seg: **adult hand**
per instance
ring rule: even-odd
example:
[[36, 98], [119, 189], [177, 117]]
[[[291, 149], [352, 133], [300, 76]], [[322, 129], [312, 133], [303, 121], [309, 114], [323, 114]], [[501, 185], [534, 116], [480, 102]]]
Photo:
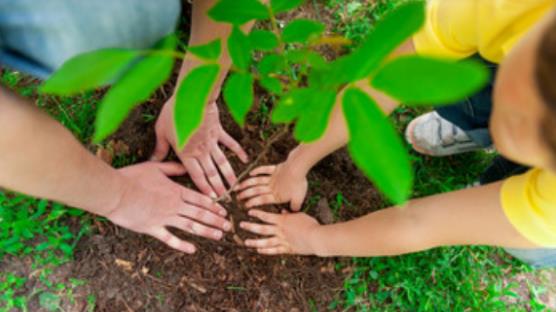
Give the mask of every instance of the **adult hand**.
[[161, 161], [166, 157], [171, 145], [178, 157], [189, 173], [196, 186], [205, 194], [215, 198], [224, 194], [226, 189], [219, 173], [220, 171], [230, 186], [234, 185], [237, 179], [233, 169], [219, 145], [220, 142], [227, 147], [239, 157], [242, 162], [246, 163], [248, 159], [247, 155], [238, 142], [229, 135], [223, 128], [220, 122], [218, 109], [215, 102], [210, 104], [205, 108], [205, 114], [201, 125], [191, 137], [182, 152], [177, 148], [173, 115], [174, 101], [172, 97], [164, 106], [155, 127], [157, 141], [152, 160]]
[[259, 219], [267, 224], [262, 224], [247, 222], [241, 222], [240, 227], [255, 234], [267, 236], [266, 237], [257, 239], [248, 239], [244, 242], [247, 247], [256, 248], [259, 254], [273, 255], [289, 253], [306, 255], [317, 254], [317, 248], [320, 238], [318, 232], [320, 225], [315, 219], [303, 213], [287, 213], [277, 214], [269, 213], [258, 210], [250, 210], [249, 215]]
[[278, 165], [265, 166], [259, 167], [250, 172], [250, 178], [242, 182], [236, 189], [239, 193], [237, 198], [241, 200], [247, 200], [246, 205], [247, 208], [269, 204], [290, 203], [290, 206], [293, 211], [300, 211], [307, 192], [308, 183], [305, 175], [300, 173], [292, 168], [286, 162]]
[[116, 206], [106, 215], [109, 220], [116, 224], [137, 232], [151, 235], [173, 248], [188, 253], [195, 253], [194, 245], [178, 238], [167, 230], [168, 226], [211, 239], [218, 240], [222, 238], [223, 232], [231, 230], [231, 223], [224, 218], [227, 214], [225, 209], [206, 196], [184, 187], [170, 180], [168, 176], [184, 175], [186, 171], [182, 165], [177, 163], [167, 163], [148, 162], [123, 168], [119, 170], [124, 178], [125, 187], [123, 193]]

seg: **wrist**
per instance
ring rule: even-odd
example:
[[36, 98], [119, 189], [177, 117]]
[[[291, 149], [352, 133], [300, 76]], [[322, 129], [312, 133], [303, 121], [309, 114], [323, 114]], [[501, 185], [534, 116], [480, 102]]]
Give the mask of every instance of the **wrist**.
[[312, 167], [312, 164], [303, 158], [303, 154], [301, 149], [301, 145], [294, 149], [290, 152], [287, 159], [284, 163], [284, 165], [291, 174], [298, 177], [305, 177], [308, 173]]
[[326, 243], [327, 241], [325, 233], [325, 225], [318, 225], [313, 228], [308, 234], [311, 251], [312, 254], [321, 257], [325, 257], [330, 256]]
[[123, 201], [128, 189], [134, 184], [134, 181], [131, 181], [124, 176], [119, 170], [113, 169], [112, 168], [113, 174], [110, 180], [112, 183], [107, 189], [111, 190], [105, 196], [85, 207], [83, 209], [100, 216], [108, 218], [112, 213], [118, 209]]

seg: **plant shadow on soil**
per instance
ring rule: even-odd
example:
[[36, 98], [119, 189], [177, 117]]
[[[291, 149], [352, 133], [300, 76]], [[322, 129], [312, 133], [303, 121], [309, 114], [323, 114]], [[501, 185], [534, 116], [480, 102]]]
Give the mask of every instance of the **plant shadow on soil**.
[[[279, 311], [292, 311], [323, 310], [336, 299], [350, 270], [337, 268], [337, 259], [293, 256], [262, 256], [240, 245], [239, 241], [251, 236], [237, 227], [238, 222], [247, 219], [246, 209], [234, 201], [226, 206], [235, 224], [235, 233], [228, 233], [222, 241], [216, 242], [180, 233], [178, 234], [197, 246], [198, 252], [193, 255], [186, 255], [172, 250], [156, 240], [144, 235], [136, 234], [105, 222], [96, 222], [98, 234], [83, 239], [77, 247], [72, 276], [86, 280], [88, 291], [96, 296], [98, 311], [258, 311], [262, 310]], [[320, 199], [318, 205], [309, 205], [308, 213], [325, 219], [332, 214], [328, 206], [333, 203], [338, 193], [342, 194], [350, 205], [341, 205], [334, 212], [338, 220], [347, 220], [377, 209], [383, 205], [382, 199], [369, 182], [355, 167], [346, 151], [342, 150], [323, 160], [309, 175], [310, 187], [306, 202]], [[113, 138], [124, 142], [129, 148], [130, 154], [141, 160], [147, 159], [154, 146], [155, 139], [152, 121], [146, 122], [143, 114], [157, 114], [164, 100], [142, 106], [135, 110]], [[274, 131], [268, 122], [261, 125], [259, 113], [250, 113], [245, 129], [239, 129], [224, 106], [219, 102], [222, 122], [225, 129], [239, 141], [253, 160], [265, 146], [261, 133]], [[290, 134], [275, 143], [262, 158], [260, 165], [277, 163], [284, 160], [289, 152], [296, 144]], [[247, 167], [228, 153], [229, 158], [238, 175]], [[191, 183], [186, 176], [176, 180], [191, 188]], [[262, 209], [275, 212], [286, 207], [268, 206]]]

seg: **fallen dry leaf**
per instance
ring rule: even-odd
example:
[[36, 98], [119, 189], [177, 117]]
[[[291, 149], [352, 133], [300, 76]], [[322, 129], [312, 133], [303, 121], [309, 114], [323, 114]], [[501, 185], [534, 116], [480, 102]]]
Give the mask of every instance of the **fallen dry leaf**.
[[132, 262], [125, 260], [117, 258], [115, 260], [116, 265], [126, 271], [131, 271], [133, 270], [133, 266]]

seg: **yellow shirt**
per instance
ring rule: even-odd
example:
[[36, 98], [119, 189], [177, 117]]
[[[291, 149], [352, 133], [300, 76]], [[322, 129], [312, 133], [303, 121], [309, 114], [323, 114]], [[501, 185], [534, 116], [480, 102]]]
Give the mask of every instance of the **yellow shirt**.
[[[478, 53], [484, 58], [495, 63], [500, 63], [519, 39], [555, 5], [556, 0], [428, 0], [427, 5], [427, 18], [423, 28], [413, 39], [417, 51], [421, 54], [452, 58], [464, 58]], [[501, 193], [501, 203], [507, 217], [514, 227], [525, 237], [539, 246], [556, 247], [556, 175], [542, 169], [533, 169], [525, 174], [512, 177], [504, 181]]]
[[492, 62], [498, 63], [504, 58], [514, 45], [554, 4], [555, 0], [428, 0], [427, 5], [427, 16], [425, 26], [414, 38], [414, 43], [418, 52], [424, 54], [444, 57], [463, 58], [478, 52], [486, 59]]

